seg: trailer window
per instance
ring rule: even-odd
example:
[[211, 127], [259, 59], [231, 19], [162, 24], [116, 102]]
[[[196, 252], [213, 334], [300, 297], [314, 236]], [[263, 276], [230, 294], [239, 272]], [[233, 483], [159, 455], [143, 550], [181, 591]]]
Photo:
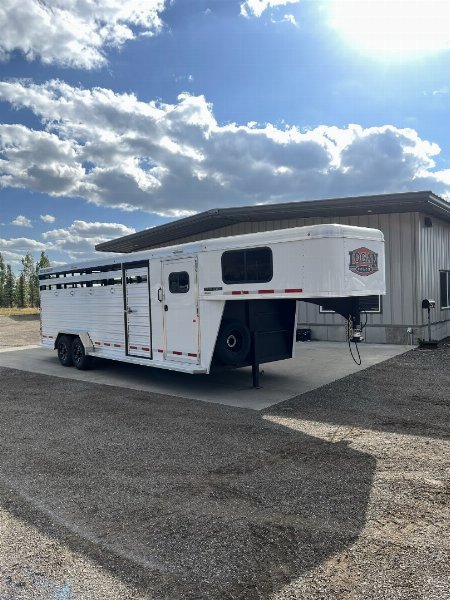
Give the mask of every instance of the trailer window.
[[272, 253], [271, 249], [267, 247], [255, 248], [243, 250], [227, 251], [222, 254], [222, 279], [226, 284], [243, 283], [258, 283], [267, 282], [271, 280], [273, 276], [273, 268]]
[[180, 272], [174, 272], [170, 273], [168, 278], [169, 284], [169, 291], [172, 293], [187, 293], [189, 290], [189, 274], [185, 271]]

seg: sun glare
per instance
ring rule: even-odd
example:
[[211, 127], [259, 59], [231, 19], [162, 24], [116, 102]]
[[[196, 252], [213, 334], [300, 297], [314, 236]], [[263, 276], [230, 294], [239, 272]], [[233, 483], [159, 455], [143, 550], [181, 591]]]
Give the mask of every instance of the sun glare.
[[330, 0], [331, 18], [331, 25], [345, 38], [346, 42], [373, 56], [384, 58], [412, 59], [422, 55], [439, 52], [450, 49], [450, 0]]

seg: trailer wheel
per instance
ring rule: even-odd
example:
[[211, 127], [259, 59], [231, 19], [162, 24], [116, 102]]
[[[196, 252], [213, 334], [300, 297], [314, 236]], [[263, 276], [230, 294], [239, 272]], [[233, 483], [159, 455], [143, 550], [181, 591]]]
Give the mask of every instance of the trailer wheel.
[[225, 320], [222, 325], [218, 335], [216, 346], [216, 355], [221, 362], [228, 365], [234, 365], [244, 361], [248, 354], [250, 349], [251, 341], [250, 333], [245, 324], [237, 320]]
[[72, 341], [70, 337], [64, 335], [60, 337], [58, 342], [57, 349], [58, 358], [62, 366], [68, 367], [73, 365], [72, 354], [71, 349], [72, 345]]
[[71, 348], [72, 356], [72, 360], [75, 367], [80, 370], [84, 370], [88, 369], [91, 365], [91, 357], [86, 355], [85, 351], [84, 346], [79, 337], [76, 337], [73, 342]]

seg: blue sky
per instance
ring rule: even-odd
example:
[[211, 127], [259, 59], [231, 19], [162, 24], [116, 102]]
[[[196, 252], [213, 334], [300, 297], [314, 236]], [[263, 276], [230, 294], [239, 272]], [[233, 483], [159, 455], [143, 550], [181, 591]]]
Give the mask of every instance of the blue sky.
[[450, 27], [450, 3], [446, 0], [165, 0], [21, 0], [3, 0], [0, 13], [0, 253], [17, 268], [24, 252], [45, 250], [55, 264], [93, 256], [96, 243], [213, 207], [428, 189], [450, 200]]

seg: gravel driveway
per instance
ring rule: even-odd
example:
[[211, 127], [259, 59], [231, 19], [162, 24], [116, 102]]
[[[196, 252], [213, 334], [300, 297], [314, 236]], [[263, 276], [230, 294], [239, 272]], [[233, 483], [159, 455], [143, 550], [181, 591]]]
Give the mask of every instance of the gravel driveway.
[[0, 349], [16, 347], [40, 343], [39, 332], [39, 315], [23, 315], [12, 317], [0, 316]]
[[204, 598], [209, 599], [374, 599], [450, 599], [448, 570], [450, 544], [449, 525], [449, 351], [412, 351], [260, 413], [177, 398], [0, 368], [0, 600], [115, 600]]

